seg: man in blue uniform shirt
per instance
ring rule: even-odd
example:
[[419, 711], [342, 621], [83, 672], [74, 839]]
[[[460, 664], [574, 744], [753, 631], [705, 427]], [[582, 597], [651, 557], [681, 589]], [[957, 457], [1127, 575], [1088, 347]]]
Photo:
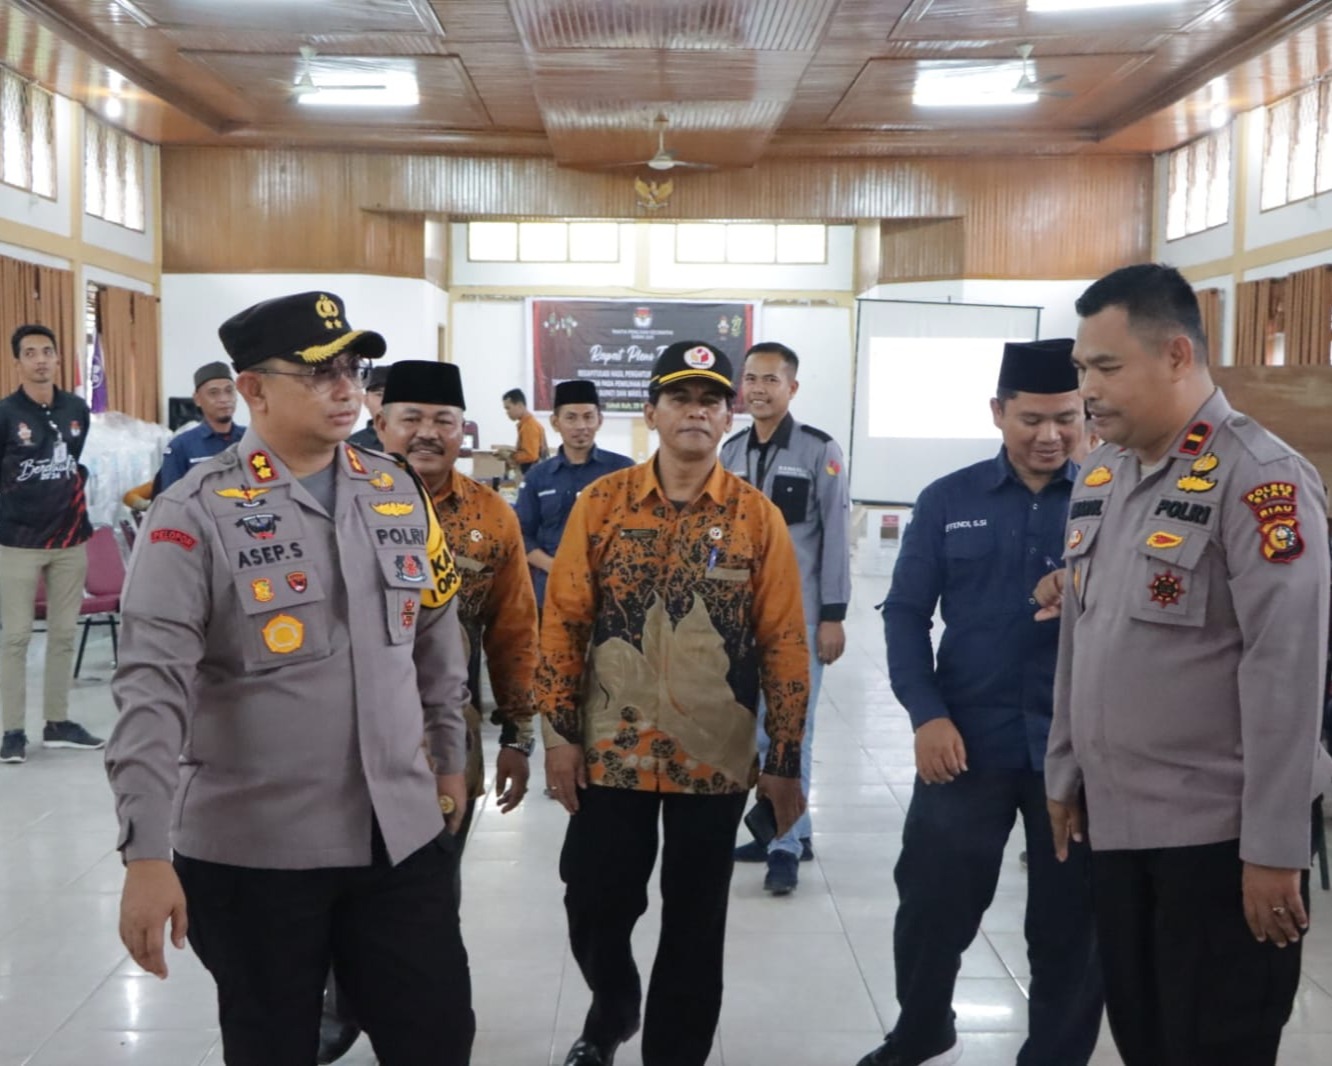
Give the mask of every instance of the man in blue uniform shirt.
[[218, 360], [197, 369], [194, 376], [195, 391], [193, 397], [203, 416], [200, 424], [179, 434], [171, 440], [164, 453], [162, 464], [153, 486], [154, 497], [185, 476], [193, 466], [221, 452], [241, 439], [246, 429], [233, 421], [236, 404], [236, 391], [230, 367]]
[[595, 438], [603, 419], [595, 383], [584, 380], [568, 380], [556, 385], [551, 423], [563, 442], [557, 454], [531, 468], [525, 478], [515, 507], [522, 529], [538, 607], [542, 607], [547, 576], [566, 523], [577, 496], [587, 485], [608, 473], [634, 465], [631, 458], [596, 447]]
[[[1089, 855], [1078, 845], [1065, 865], [1057, 862], [1045, 807], [1044, 758], [1050, 722], [1059, 627], [1034, 620], [1032, 591], [1043, 574], [1060, 566], [1075, 466], [1070, 459], [1085, 429], [1070, 339], [1006, 345], [992, 412], [1004, 444], [998, 456], [946, 476], [923, 489], [906, 532], [884, 610], [890, 682], [914, 724], [917, 775], [895, 876], [900, 901], [893, 938], [899, 1018], [884, 1044], [860, 1060], [859, 1066], [945, 1066], [961, 1055], [951, 1003], [962, 954], [974, 939], [995, 892], [1007, 839], [1018, 814], [1023, 819], [1029, 856], [1026, 930], [1031, 971], [1028, 1039], [1017, 1056], [1017, 1066], [1086, 1066], [1097, 1040], [1103, 1003], [1089, 894]], [[937, 604], [945, 626], [936, 659], [929, 634]]]

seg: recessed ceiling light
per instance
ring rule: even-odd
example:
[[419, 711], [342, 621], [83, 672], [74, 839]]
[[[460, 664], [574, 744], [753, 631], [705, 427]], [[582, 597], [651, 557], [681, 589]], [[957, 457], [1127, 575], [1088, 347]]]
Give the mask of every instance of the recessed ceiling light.
[[1140, 7], [1161, 7], [1178, 4], [1181, 0], [1027, 0], [1026, 9], [1029, 13], [1074, 13]]
[[965, 108], [1025, 106], [1038, 102], [1039, 93], [1016, 91], [1024, 69], [1020, 63], [1005, 62], [989, 66], [959, 68], [955, 65], [943, 66], [921, 65], [913, 91], [913, 105], [920, 107], [942, 107]]
[[122, 117], [124, 112], [124, 108], [122, 102], [119, 97], [111, 96], [106, 99], [104, 106], [104, 112], [107, 118], [112, 119], [118, 119]]
[[419, 86], [413, 69], [382, 60], [317, 60], [304, 70], [293, 88], [296, 101], [306, 106], [376, 108], [402, 108], [418, 106], [420, 100]]
[[1228, 108], [1224, 105], [1219, 104], [1213, 107], [1210, 113], [1209, 120], [1210, 125], [1213, 130], [1218, 130], [1228, 125], [1230, 118], [1230, 114]]

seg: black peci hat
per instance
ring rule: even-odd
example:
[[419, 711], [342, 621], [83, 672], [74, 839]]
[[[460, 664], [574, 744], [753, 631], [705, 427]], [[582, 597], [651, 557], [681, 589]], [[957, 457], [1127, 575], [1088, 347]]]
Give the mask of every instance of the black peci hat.
[[194, 386], [196, 390], [209, 381], [223, 379], [229, 381], [233, 380], [232, 369], [223, 361], [214, 361], [198, 368], [195, 372], [193, 378]]
[[1023, 342], [1010, 342], [1005, 344], [998, 383], [998, 389], [1040, 394], [1057, 394], [1076, 391], [1079, 387], [1077, 371], [1072, 362], [1073, 340], [1065, 338]]
[[649, 395], [655, 395], [663, 387], [674, 382], [699, 378], [723, 384], [732, 397], [736, 392], [733, 382], [733, 370], [729, 359], [724, 352], [702, 341], [681, 341], [667, 347], [658, 357], [654, 364], [649, 385]]
[[352, 329], [347, 321], [344, 304], [338, 296], [324, 292], [306, 292], [261, 302], [231, 317], [219, 327], [219, 336], [238, 373], [270, 358], [279, 358], [300, 364], [318, 365], [347, 351], [369, 360], [385, 355], [386, 343], [379, 333]]
[[459, 369], [455, 364], [418, 360], [396, 362], [389, 368], [390, 372], [384, 389], [383, 402], [386, 406], [395, 403], [414, 403], [451, 406], [465, 410], [465, 401]]
[[564, 405], [573, 404], [590, 404], [600, 406], [599, 396], [595, 383], [589, 380], [581, 379], [572, 379], [557, 383], [554, 392], [553, 409], [557, 409]]

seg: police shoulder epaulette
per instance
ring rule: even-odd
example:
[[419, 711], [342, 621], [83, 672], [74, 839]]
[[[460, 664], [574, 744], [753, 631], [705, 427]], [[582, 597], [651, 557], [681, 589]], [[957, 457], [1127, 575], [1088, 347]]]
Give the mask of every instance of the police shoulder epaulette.
[[1244, 414], [1236, 414], [1227, 420], [1226, 426], [1254, 460], [1263, 465], [1278, 461], [1295, 454], [1293, 449], [1283, 441]]
[[833, 437], [829, 434], [815, 427], [802, 423], [798, 426], [802, 431], [811, 435], [825, 444], [833, 441]]

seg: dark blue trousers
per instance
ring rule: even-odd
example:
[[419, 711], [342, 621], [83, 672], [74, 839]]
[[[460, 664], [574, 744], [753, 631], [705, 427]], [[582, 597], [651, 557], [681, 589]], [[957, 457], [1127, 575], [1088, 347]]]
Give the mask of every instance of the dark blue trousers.
[[894, 934], [896, 985], [901, 1013], [893, 1032], [896, 1045], [911, 1055], [934, 1053], [950, 1044], [956, 1029], [951, 1003], [962, 955], [977, 935], [984, 912], [993, 900], [1006, 842], [1019, 814], [1025, 827], [1028, 857], [1028, 893], [1025, 928], [1031, 972], [1028, 1038], [1018, 1055], [1017, 1066], [1086, 1066], [1099, 1036], [1103, 999], [1091, 898], [1090, 852], [1085, 845], [1075, 845], [1066, 864], [1055, 860], [1042, 774], [1033, 771], [971, 770], [947, 785], [928, 785], [917, 778], [908, 813], [895, 877], [900, 899]]

